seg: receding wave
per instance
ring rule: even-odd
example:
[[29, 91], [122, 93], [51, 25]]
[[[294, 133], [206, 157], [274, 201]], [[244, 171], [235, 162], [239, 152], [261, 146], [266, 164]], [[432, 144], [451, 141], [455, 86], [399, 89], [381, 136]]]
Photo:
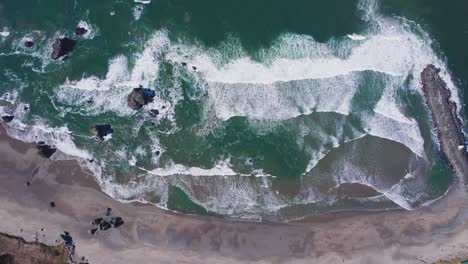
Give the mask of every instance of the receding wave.
[[[39, 138], [57, 146], [64, 154], [81, 157], [81, 162], [95, 173], [104, 191], [118, 199], [127, 200], [141, 199], [166, 207], [170, 198], [170, 188], [175, 186], [187, 194], [191, 200], [211, 212], [239, 218], [259, 218], [286, 219], [297, 216], [295, 206], [312, 204], [320, 207], [332, 207], [343, 199], [337, 190], [341, 185], [355, 183], [371, 187], [386, 201], [392, 201], [403, 208], [411, 209], [435, 198], [425, 194], [425, 176], [430, 169], [432, 158], [427, 146], [431, 139], [421, 127], [427, 121], [416, 118], [402, 94], [420, 94], [420, 72], [429, 62], [445, 70], [444, 77], [457, 101], [458, 95], [444, 64], [432, 47], [432, 40], [414, 23], [402, 18], [385, 17], [379, 14], [376, 1], [362, 0], [359, 5], [362, 18], [369, 25], [365, 30], [334, 38], [325, 43], [319, 42], [310, 36], [287, 33], [280, 36], [267, 48], [248, 53], [236, 38], [230, 37], [217, 48], [207, 47], [200, 44], [172, 40], [170, 31], [164, 29], [154, 32], [135, 54], [116, 54], [109, 60], [107, 74], [103, 76], [88, 75], [79, 80], [68, 79], [54, 90], [49, 100], [65, 115], [79, 114], [89, 117], [116, 115], [107, 121], [123, 120], [121, 127], [127, 134], [114, 136], [123, 143], [106, 146], [108, 152], [102, 152], [83, 131], [66, 127], [56, 128], [39, 119], [34, 126], [28, 128], [22, 121], [22, 106], [12, 107], [18, 98], [4, 95], [0, 111], [15, 114], [18, 118], [12, 122], [10, 133], [23, 140], [35, 141]], [[139, 85], [158, 88], [160, 92], [148, 108], [163, 108], [157, 121], [125, 107], [127, 93]], [[259, 154], [252, 145], [253, 138], [273, 153]], [[291, 176], [296, 182], [281, 181], [285, 174]], [[284, 142], [278, 146], [270, 142], [269, 137]], [[125, 137], [135, 137], [135, 143], [127, 143]], [[369, 203], [380, 200], [367, 196]], [[86, 161], [92, 158], [98, 161], [92, 164]], [[116, 159], [120, 165], [111, 166]], [[191, 122], [182, 121], [181, 115]], [[148, 138], [140, 142], [136, 138]]]

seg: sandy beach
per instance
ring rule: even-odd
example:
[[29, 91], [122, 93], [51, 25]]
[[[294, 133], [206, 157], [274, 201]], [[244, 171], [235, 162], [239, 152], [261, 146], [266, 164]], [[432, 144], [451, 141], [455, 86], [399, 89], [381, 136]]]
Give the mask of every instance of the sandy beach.
[[[2, 202], [0, 209], [0, 232], [51, 245], [62, 243], [59, 235], [65, 231], [69, 231], [76, 245], [76, 254], [90, 263], [432, 263], [441, 259], [468, 256], [468, 201], [462, 188], [454, 186], [446, 196], [427, 207], [412, 211], [399, 210], [383, 212], [359, 212], [330, 214], [288, 223], [257, 223], [229, 221], [221, 218], [176, 214], [162, 210], [154, 206], [135, 203], [120, 203], [103, 193], [91, 175], [84, 173], [75, 161], [54, 161], [40, 157], [35, 146], [9, 138], [2, 128], [0, 135], [0, 181], [0, 198]], [[126, 224], [94, 235], [89, 234], [92, 220], [103, 215], [107, 208], [112, 208], [112, 215], [122, 217]], [[49, 205], [53, 200], [55, 207]]]

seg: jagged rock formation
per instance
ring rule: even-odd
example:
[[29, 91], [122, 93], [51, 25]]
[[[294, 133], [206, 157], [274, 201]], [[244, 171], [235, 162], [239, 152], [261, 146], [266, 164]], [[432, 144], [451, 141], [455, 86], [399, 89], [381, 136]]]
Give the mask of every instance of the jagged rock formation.
[[147, 88], [138, 87], [140, 88], [134, 88], [132, 92], [128, 95], [127, 100], [128, 107], [129, 107], [134, 110], [138, 110], [149, 103], [152, 102], [155, 96], [155, 91]]
[[428, 65], [421, 74], [422, 86], [426, 100], [426, 102], [431, 112], [432, 118], [437, 134], [438, 139], [440, 143], [441, 150], [451, 166], [459, 177], [466, 183], [468, 183], [468, 157], [467, 153], [457, 148], [464, 143], [465, 139], [462, 130], [462, 123], [457, 114], [457, 107], [455, 103], [450, 101], [451, 93], [444, 82], [439, 75], [439, 70], [433, 65]]
[[56, 38], [52, 46], [53, 50], [51, 54], [51, 59], [56, 60], [60, 58], [63, 58], [69, 54], [73, 49], [76, 43], [76, 41], [69, 38], [64, 37], [64, 38]]
[[106, 136], [107, 136], [113, 133], [114, 131], [112, 128], [112, 126], [108, 124], [103, 124], [105, 125], [97, 125], [92, 128], [91, 129], [91, 133], [99, 139], [99, 140], [104, 141]]

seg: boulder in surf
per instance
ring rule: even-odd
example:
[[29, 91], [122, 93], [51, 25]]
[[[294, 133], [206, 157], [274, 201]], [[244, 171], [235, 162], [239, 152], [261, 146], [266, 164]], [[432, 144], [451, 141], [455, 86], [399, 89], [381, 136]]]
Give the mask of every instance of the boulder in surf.
[[155, 96], [155, 91], [151, 89], [139, 87], [140, 88], [134, 88], [132, 92], [128, 95], [127, 99], [127, 103], [128, 107], [134, 110], [138, 110], [142, 108], [144, 106], [153, 101]]
[[76, 44], [76, 41], [72, 39], [64, 37], [65, 38], [56, 38], [52, 46], [53, 51], [52, 49], [51, 57], [53, 60], [57, 60], [57, 59], [66, 57], [73, 49]]
[[103, 141], [104, 141], [105, 137], [113, 133], [114, 132], [111, 125], [107, 124], [103, 124], [105, 125], [97, 125], [91, 128], [91, 133], [100, 140]]
[[45, 144], [39, 144], [37, 147], [38, 150], [40, 155], [45, 158], [50, 158], [57, 150], [56, 148]]
[[6, 123], [7, 123], [11, 122], [14, 118], [14, 116], [10, 115], [5, 115], [7, 116], [2, 116], [2, 120]]
[[26, 48], [30, 48], [34, 46], [34, 42], [30, 40], [28, 40], [24, 42], [24, 45]]
[[88, 31], [89, 30], [84, 27], [78, 26], [75, 29], [75, 35], [80, 36], [81, 36], [85, 35]]

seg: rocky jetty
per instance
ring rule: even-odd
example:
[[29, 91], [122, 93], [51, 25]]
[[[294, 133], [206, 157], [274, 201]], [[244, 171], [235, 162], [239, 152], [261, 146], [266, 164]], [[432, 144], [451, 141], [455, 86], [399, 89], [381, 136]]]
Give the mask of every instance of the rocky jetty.
[[458, 147], [464, 144], [465, 140], [462, 130], [462, 123], [457, 114], [457, 107], [455, 103], [450, 101], [451, 93], [446, 84], [439, 75], [440, 70], [433, 65], [429, 65], [421, 72], [422, 87], [426, 100], [426, 102], [429, 108], [440, 145], [441, 150], [451, 166], [458, 176], [466, 183], [468, 182], [468, 156], [466, 152], [460, 150]]
[[52, 46], [53, 51], [52, 49], [51, 57], [54, 61], [55, 60], [62, 58], [62, 59], [66, 57], [73, 49], [76, 44], [76, 41], [72, 39], [64, 37], [65, 38], [56, 38]]

